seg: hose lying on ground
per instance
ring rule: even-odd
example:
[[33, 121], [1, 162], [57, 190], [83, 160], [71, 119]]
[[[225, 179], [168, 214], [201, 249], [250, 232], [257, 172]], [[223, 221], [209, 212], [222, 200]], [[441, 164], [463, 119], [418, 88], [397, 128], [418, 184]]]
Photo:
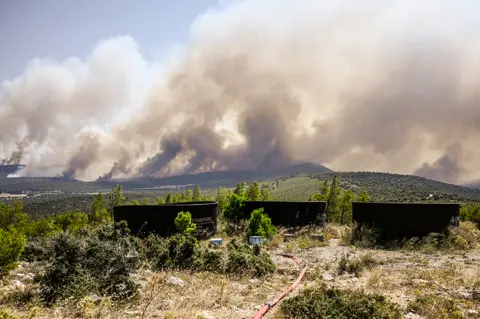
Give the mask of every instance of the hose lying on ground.
[[[265, 304], [257, 313], [254, 317], [253, 319], [259, 319], [263, 317], [267, 312], [268, 310], [272, 308], [281, 300], [292, 291], [296, 288], [305, 274], [308, 267], [308, 262], [306, 262], [304, 267], [295, 281], [291, 286], [275, 299], [273, 301], [265, 303]], [[301, 265], [302, 260], [293, 255], [285, 254], [278, 254], [284, 257], [291, 258], [297, 265]]]

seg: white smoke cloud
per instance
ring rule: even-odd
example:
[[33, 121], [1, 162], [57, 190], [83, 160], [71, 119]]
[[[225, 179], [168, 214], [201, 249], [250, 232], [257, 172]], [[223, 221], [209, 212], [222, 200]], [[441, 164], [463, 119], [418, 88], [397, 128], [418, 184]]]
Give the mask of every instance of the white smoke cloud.
[[3, 83], [0, 93], [0, 158], [27, 164], [25, 175], [62, 174], [82, 179], [109, 178], [118, 176], [161, 175], [217, 169], [255, 168], [263, 169], [287, 165], [296, 161], [310, 161], [324, 164], [336, 170], [374, 170], [418, 174], [453, 182], [480, 178], [480, 171], [476, 164], [480, 154], [476, 149], [480, 135], [479, 77], [480, 41], [476, 35], [480, 28], [478, 5], [475, 1], [356, 1], [261, 1], [248, 0], [229, 2], [197, 18], [191, 25], [191, 42], [174, 57], [164, 61], [148, 61], [142, 56], [134, 39], [126, 36], [99, 42], [86, 62], [73, 58], [60, 62], [36, 59], [29, 63], [21, 77]]

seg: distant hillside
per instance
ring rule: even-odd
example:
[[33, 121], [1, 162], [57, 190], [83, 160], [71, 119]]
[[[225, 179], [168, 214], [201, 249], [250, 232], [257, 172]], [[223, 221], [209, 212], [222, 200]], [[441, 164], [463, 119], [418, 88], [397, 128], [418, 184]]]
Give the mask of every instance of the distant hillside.
[[43, 192], [62, 192], [66, 193], [93, 192], [112, 189], [117, 184], [121, 184], [125, 190], [130, 190], [142, 188], [152, 188], [156, 187], [194, 184], [198, 184], [202, 188], [217, 188], [221, 186], [230, 187], [242, 181], [250, 182], [265, 179], [272, 179], [287, 175], [321, 173], [332, 173], [333, 171], [323, 166], [314, 164], [305, 163], [291, 166], [280, 170], [264, 171], [222, 171], [185, 175], [180, 175], [163, 178], [141, 178], [126, 180], [100, 181], [98, 182], [85, 182], [60, 178], [49, 178], [45, 177], [33, 178], [7, 178], [4, 176], [0, 176], [0, 193]]
[[[437, 201], [480, 201], [480, 190], [451, 184], [444, 183], [417, 176], [384, 173], [368, 172], [343, 172], [337, 174], [341, 182], [341, 186], [345, 188], [351, 188], [352, 190], [365, 189], [371, 195], [373, 200], [378, 201], [422, 201], [432, 193]], [[327, 176], [331, 178], [332, 174], [313, 174], [309, 176], [323, 181]]]
[[16, 178], [7, 178], [4, 176], [0, 176], [0, 193], [11, 193], [34, 192], [62, 192], [66, 193], [89, 192], [93, 192], [101, 190], [103, 186], [93, 183], [91, 183], [74, 180], [68, 180], [60, 178], [39, 177], [35, 178], [20, 177]]
[[179, 175], [163, 178], [139, 178], [130, 180], [103, 182], [98, 183], [104, 187], [108, 186], [111, 187], [118, 183], [122, 184], [127, 189], [144, 188], [148, 188], [160, 186], [197, 184], [203, 188], [231, 187], [242, 181], [250, 182], [267, 179], [271, 179], [287, 175], [307, 174], [318, 173], [318, 174], [333, 173], [333, 171], [321, 165], [305, 163], [284, 168], [279, 170], [265, 171], [226, 171], [208, 172], [196, 174]]

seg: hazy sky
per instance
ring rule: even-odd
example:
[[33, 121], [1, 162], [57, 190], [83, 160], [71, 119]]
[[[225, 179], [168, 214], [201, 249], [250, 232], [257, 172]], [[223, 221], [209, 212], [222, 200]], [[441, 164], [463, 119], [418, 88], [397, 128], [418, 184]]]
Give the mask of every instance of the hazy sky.
[[90, 53], [94, 45], [101, 39], [119, 35], [131, 35], [139, 44], [141, 52], [148, 58], [157, 58], [169, 47], [177, 43], [185, 43], [188, 37], [189, 27], [191, 23], [197, 16], [216, 4], [217, 0], [103, 0], [99, 1], [91, 0], [1, 0], [0, 5], [0, 42], [2, 46], [0, 53], [0, 81], [9, 80], [21, 74], [27, 62], [36, 57], [49, 57], [59, 61], [72, 55], [82, 59]]

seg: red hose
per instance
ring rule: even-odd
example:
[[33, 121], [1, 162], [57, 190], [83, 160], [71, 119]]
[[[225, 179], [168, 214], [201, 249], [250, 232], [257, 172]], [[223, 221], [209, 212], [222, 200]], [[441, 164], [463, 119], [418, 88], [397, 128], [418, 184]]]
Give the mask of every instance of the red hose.
[[[269, 309], [273, 308], [276, 304], [292, 291], [296, 288], [305, 274], [308, 267], [308, 260], [305, 264], [305, 266], [295, 281], [291, 286], [275, 299], [273, 301], [265, 303], [265, 304], [257, 313], [254, 317], [253, 319], [260, 319], [267, 313]], [[295, 256], [294, 255], [282, 254], [278, 254], [281, 256], [287, 257], [293, 259], [293, 260], [297, 265], [301, 265], [301, 260]]]

